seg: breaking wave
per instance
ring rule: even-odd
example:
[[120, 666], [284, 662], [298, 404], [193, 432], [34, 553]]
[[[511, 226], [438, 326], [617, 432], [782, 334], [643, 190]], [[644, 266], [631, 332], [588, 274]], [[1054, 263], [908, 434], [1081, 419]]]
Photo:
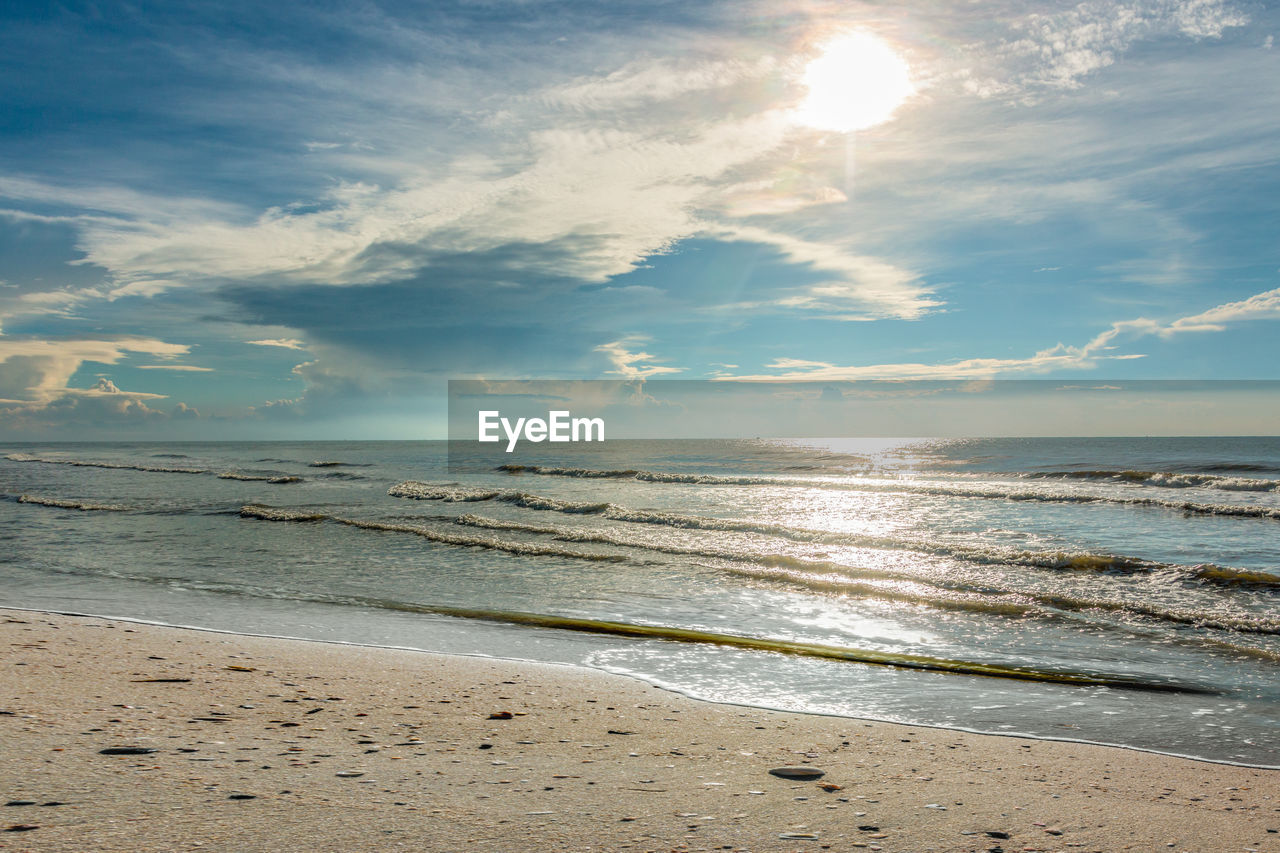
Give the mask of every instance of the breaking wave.
[[1280, 507], [1252, 504], [1228, 504], [1165, 500], [1160, 498], [1114, 496], [1068, 492], [1029, 491], [1003, 487], [972, 487], [927, 483], [917, 481], [800, 479], [748, 477], [725, 477], [710, 475], [655, 472], [629, 469], [603, 470], [560, 468], [531, 465], [503, 465], [496, 469], [509, 473], [584, 478], [631, 479], [648, 482], [700, 485], [765, 485], [783, 487], [797, 486], [867, 492], [1056, 503], [1098, 503], [1157, 508], [1192, 514], [1229, 517], [1280, 519]]
[[367, 530], [412, 534], [440, 544], [480, 548], [527, 556], [551, 556], [605, 562], [622, 562], [628, 558], [621, 555], [592, 553], [552, 546], [500, 540], [489, 537], [460, 534], [435, 530], [421, 526], [352, 519], [329, 514], [284, 509], [259, 505], [246, 505], [240, 509], [240, 517], [277, 522], [330, 522]]
[[42, 457], [20, 453], [9, 453], [4, 458], [11, 461], [67, 465], [77, 467], [84, 467], [168, 473], [193, 474], [205, 474], [212, 473], [208, 469], [196, 468], [118, 463]]
[[263, 475], [243, 474], [235, 472], [222, 472], [217, 475], [219, 479], [265, 482], [275, 484], [283, 484], [303, 482], [304, 478], [291, 475]]
[[38, 496], [27, 494], [23, 494], [17, 498], [17, 502], [21, 503], [41, 505], [51, 507], [84, 511], [128, 511], [130, 507], [118, 504], [106, 504]]
[[[249, 474], [204, 468], [166, 466], [44, 457], [21, 453], [9, 453], [4, 458], [10, 461], [63, 465], [76, 467], [99, 468], [117, 470], [130, 470], [157, 473], [170, 473], [196, 475], [213, 475], [220, 479], [246, 481], [256, 481], [274, 484], [284, 484], [302, 482], [303, 478], [293, 475], [271, 474]], [[155, 454], [154, 456], [169, 456], [185, 458], [182, 454]]]
[[[604, 544], [748, 565], [735, 567], [719, 565], [711, 568], [767, 580], [781, 581], [808, 589], [895, 600], [942, 608], [996, 613], [1009, 616], [1030, 615], [1045, 608], [1076, 612], [1092, 610], [1149, 617], [1156, 620], [1246, 633], [1280, 634], [1280, 620], [1246, 614], [1235, 615], [1165, 607], [1128, 600], [1060, 595], [917, 577], [907, 573], [851, 566], [843, 563], [781, 554], [738, 551], [727, 548], [690, 547], [651, 542], [601, 530], [591, 531], [486, 518], [468, 514], [454, 520], [460, 525], [545, 535], [561, 541]], [[1271, 578], [1272, 585], [1280, 580]]]
[[[768, 535], [796, 541], [887, 550], [904, 550], [952, 557], [972, 563], [994, 565], [1021, 565], [1038, 568], [1096, 572], [1141, 573], [1171, 572], [1193, 579], [1222, 584], [1247, 584], [1280, 587], [1280, 576], [1216, 566], [1184, 567], [1136, 557], [1062, 550], [1036, 551], [992, 545], [979, 547], [932, 542], [922, 539], [894, 538], [848, 534], [760, 522], [633, 509], [610, 503], [571, 502], [521, 492], [441, 486], [409, 481], [390, 487], [388, 495], [413, 499], [474, 502], [494, 501], [529, 509], [575, 514], [589, 514], [623, 522], [671, 527]], [[562, 531], [565, 536], [608, 536], [607, 532]], [[703, 550], [682, 553], [703, 556], [723, 556], [722, 552]], [[633, 545], [636, 540], [610, 542], [610, 544]], [[545, 532], [537, 526], [527, 526], [529, 532]]]
[[1132, 470], [1083, 470], [1079, 471], [1060, 471], [1021, 473], [1016, 476], [1026, 479], [1058, 479], [1126, 483], [1165, 488], [1209, 488], [1227, 491], [1242, 491], [1265, 492], [1280, 491], [1280, 481], [1269, 479], [1259, 479], [1206, 474]]

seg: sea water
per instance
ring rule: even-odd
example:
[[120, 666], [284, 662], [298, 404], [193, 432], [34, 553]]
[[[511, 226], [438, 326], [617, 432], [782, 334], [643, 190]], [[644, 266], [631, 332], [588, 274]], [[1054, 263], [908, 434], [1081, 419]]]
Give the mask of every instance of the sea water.
[[447, 463], [445, 442], [10, 444], [0, 450], [0, 604], [244, 632], [569, 663], [621, 673], [714, 701], [992, 732], [1099, 742], [1252, 765], [1280, 766], [1280, 438], [1087, 439], [610, 441], [504, 466], [484, 457]]

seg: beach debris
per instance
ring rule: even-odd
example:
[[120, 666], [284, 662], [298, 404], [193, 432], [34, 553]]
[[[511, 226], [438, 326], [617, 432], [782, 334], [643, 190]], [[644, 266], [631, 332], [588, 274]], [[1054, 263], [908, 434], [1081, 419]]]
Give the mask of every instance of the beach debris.
[[488, 719], [495, 720], [511, 720], [515, 715], [509, 711], [498, 711], [490, 714]]
[[819, 836], [813, 833], [793, 832], [788, 832], [779, 834], [779, 838], [785, 840], [818, 840]]
[[246, 794], [232, 794], [228, 796], [228, 800], [250, 800], [258, 798], [256, 795]]
[[28, 800], [12, 800], [5, 803], [5, 806], [26, 806], [37, 805], [36, 801]]
[[66, 805], [66, 803], [61, 801], [47, 801], [49, 802], [40, 803], [40, 807], [55, 807], [59, 806]]
[[1011, 835], [1009, 833], [1001, 831], [986, 831], [985, 834], [989, 837], [997, 839], [1010, 839]]
[[39, 828], [39, 825], [31, 824], [15, 824], [7, 827], [4, 831], [9, 832], [19, 832], [35, 830]]
[[830, 792], [842, 790], [844, 786], [829, 782], [819, 783], [820, 788], [825, 791]]
[[869, 832], [878, 832], [880, 828], [878, 825], [860, 825], [857, 827], [860, 831]]
[[145, 747], [110, 747], [105, 749], [100, 750], [98, 754], [107, 755], [140, 755], [154, 753], [159, 750], [155, 748]]
[[147, 678], [145, 679], [137, 679], [131, 680], [131, 683], [187, 683], [191, 682], [191, 678]]
[[814, 767], [804, 766], [785, 766], [768, 770], [769, 774], [782, 778], [788, 779], [807, 780], [815, 780], [825, 776], [825, 771]]
[[245, 672], [255, 672], [257, 668], [233, 664], [231, 665], [227, 665], [223, 668], [230, 671]]
[[365, 773], [358, 771], [341, 771], [334, 774], [340, 778], [354, 778], [363, 776]]

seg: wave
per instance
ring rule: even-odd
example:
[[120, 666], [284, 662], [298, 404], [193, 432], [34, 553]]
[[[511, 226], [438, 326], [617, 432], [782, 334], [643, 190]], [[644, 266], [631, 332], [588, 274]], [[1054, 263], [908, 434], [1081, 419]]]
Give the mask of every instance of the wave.
[[521, 474], [525, 473], [541, 475], [593, 479], [632, 479], [642, 481], [668, 483], [714, 485], [810, 485], [825, 481], [749, 476], [729, 476], [656, 472], [634, 469], [610, 469], [602, 470], [531, 465], [506, 464], [497, 466], [496, 470], [511, 474]]
[[[282, 484], [303, 482], [303, 478], [292, 475], [268, 474], [247, 474], [203, 468], [165, 466], [43, 457], [21, 453], [10, 453], [3, 458], [12, 461], [64, 465], [75, 467], [99, 468], [117, 470], [131, 470], [156, 473], [169, 473], [199, 475], [213, 475], [221, 479], [247, 481], [258, 481], [276, 484]], [[181, 454], [156, 454], [163, 455], [181, 456]]]
[[579, 514], [600, 514], [613, 504], [606, 503], [590, 503], [566, 501], [524, 492], [469, 487], [452, 484], [438, 485], [414, 481], [404, 481], [389, 488], [387, 494], [391, 496], [416, 500], [436, 500], [444, 502], [473, 502], [496, 501], [536, 510], [545, 510]]
[[499, 490], [483, 489], [452, 484], [435, 485], [418, 481], [405, 481], [389, 487], [387, 494], [391, 496], [417, 500], [436, 500], [448, 502], [489, 501], [503, 493]]
[[235, 472], [222, 472], [217, 475], [219, 479], [266, 482], [273, 484], [285, 484], [303, 482], [304, 478], [292, 475], [259, 475], [243, 474]]
[[481, 548], [526, 556], [550, 556], [602, 562], [626, 562], [626, 556], [611, 554], [601, 554], [529, 543], [505, 541], [488, 537], [463, 535], [412, 525], [353, 519], [322, 513], [300, 511], [257, 505], [246, 505], [240, 509], [240, 517], [277, 522], [322, 522], [327, 521], [366, 530], [412, 534], [440, 544]]
[[1191, 576], [1204, 581], [1229, 585], [1262, 586], [1280, 586], [1280, 577], [1270, 573], [1246, 569], [1220, 566], [1212, 564], [1205, 564], [1192, 567], [1188, 570]]
[[531, 465], [503, 465], [496, 469], [510, 473], [528, 473], [549, 476], [626, 479], [648, 482], [699, 485], [765, 485], [783, 487], [800, 487], [897, 494], [911, 494], [950, 497], [1057, 503], [1099, 503], [1165, 509], [1191, 514], [1228, 517], [1280, 519], [1280, 507], [1251, 504], [1224, 504], [1166, 500], [1157, 498], [1112, 496], [1080, 493], [1030, 491], [999, 487], [970, 487], [923, 483], [916, 481], [873, 481], [740, 477], [656, 472], [628, 469], [598, 471], [590, 469], [559, 468]]
[[11, 461], [67, 465], [77, 467], [86, 467], [168, 473], [195, 474], [205, 474], [212, 473], [208, 469], [119, 463], [41, 457], [22, 453], [9, 453], [4, 458]]
[[[390, 487], [388, 495], [413, 499], [474, 502], [495, 501], [530, 509], [575, 514], [591, 514], [618, 521], [686, 529], [696, 529], [768, 535], [795, 541], [886, 550], [902, 550], [952, 557], [976, 564], [997, 565], [1020, 565], [1037, 568], [1131, 574], [1173, 572], [1188, 578], [1226, 585], [1245, 584], [1280, 587], [1280, 576], [1216, 566], [1184, 567], [1136, 557], [1065, 550], [1033, 551], [995, 545], [977, 546], [954, 545], [918, 539], [877, 537], [818, 530], [761, 522], [633, 509], [611, 503], [570, 502], [521, 492], [446, 486], [407, 481]], [[719, 552], [695, 551], [683, 553], [694, 556], [724, 556]], [[609, 544], [643, 547], [632, 542], [613, 541]], [[605, 535], [597, 534], [567, 533], [563, 535]]]
[[1134, 470], [1082, 470], [1078, 471], [1058, 471], [1019, 473], [1018, 477], [1026, 479], [1062, 479], [1126, 483], [1165, 488], [1209, 488], [1227, 491], [1242, 491], [1263, 492], [1280, 491], [1280, 481], [1269, 479], [1258, 479], [1205, 474]]
[[[986, 612], [1017, 616], [1056, 610], [1076, 612], [1097, 610], [1122, 615], [1140, 616], [1166, 622], [1245, 633], [1280, 635], [1280, 620], [1246, 614], [1222, 614], [1158, 606], [1130, 600], [1060, 595], [919, 577], [907, 573], [851, 566], [843, 563], [772, 553], [760, 553], [710, 547], [694, 548], [635, 539], [606, 531], [589, 531], [463, 515], [455, 523], [482, 528], [547, 535], [562, 541], [604, 544], [741, 564], [750, 564], [750, 568], [718, 566], [709, 567], [767, 580], [784, 581], [807, 589], [894, 600], [946, 609]], [[889, 581], [896, 586], [875, 585]]]
[[1183, 466], [1190, 470], [1204, 472], [1230, 471], [1244, 473], [1255, 473], [1280, 474], [1280, 468], [1273, 464], [1238, 462], [1221, 461], [1217, 462], [1210, 462]]
[[84, 511], [128, 511], [130, 507], [117, 504], [104, 504], [89, 502], [37, 496], [26, 494], [17, 497], [17, 502], [22, 503], [41, 505], [51, 507]]
[[1168, 692], [1186, 692], [1216, 696], [1218, 691], [1198, 686], [1153, 680], [1127, 675], [1016, 666], [941, 658], [916, 654], [887, 652], [814, 643], [751, 637], [692, 629], [520, 612], [420, 605], [422, 612], [502, 623], [686, 643], [715, 645], [908, 669], [1076, 685]]

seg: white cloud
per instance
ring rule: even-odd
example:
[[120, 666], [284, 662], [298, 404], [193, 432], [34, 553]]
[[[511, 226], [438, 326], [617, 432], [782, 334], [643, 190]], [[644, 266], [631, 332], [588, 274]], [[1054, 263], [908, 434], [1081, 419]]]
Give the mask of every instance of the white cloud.
[[[477, 254], [506, 247], [536, 247], [512, 262], [521, 270], [598, 282], [626, 273], [684, 240], [704, 233], [765, 241], [794, 261], [828, 271], [833, 279], [792, 306], [817, 314], [916, 317], [937, 305], [913, 274], [844, 247], [848, 237], [830, 242], [787, 235], [777, 218], [810, 207], [848, 201], [844, 192], [822, 181], [795, 188], [774, 173], [788, 161], [797, 130], [785, 115], [785, 97], [760, 97], [760, 81], [785, 85], [794, 69], [768, 54], [752, 59], [635, 59], [610, 74], [584, 77], [486, 106], [513, 116], [490, 130], [490, 140], [430, 169], [389, 158], [378, 166], [388, 181], [343, 181], [317, 198], [260, 210], [104, 187], [63, 187], [28, 179], [0, 179], [0, 195], [22, 201], [92, 208], [73, 219], [85, 261], [108, 269], [112, 283], [102, 289], [79, 291], [75, 299], [151, 295], [176, 287], [215, 287], [228, 281], [349, 285], [387, 282], [409, 277], [439, 255]], [[735, 105], [709, 111], [681, 106], [681, 97], [711, 93]], [[745, 217], [772, 216], [770, 228], [733, 225]], [[307, 146], [318, 153], [330, 150], [313, 136]]]
[[306, 349], [305, 343], [301, 340], [289, 338], [283, 338], [279, 339], [267, 339], [247, 341], [245, 343], [258, 346], [276, 347], [297, 350], [302, 350]]
[[[1193, 39], [1220, 38], [1227, 29], [1244, 26], [1250, 18], [1227, 0], [1140, 0], [1122, 3], [1087, 0], [1063, 11], [1033, 13], [1010, 22], [1016, 37], [1001, 42], [992, 53], [1001, 69], [990, 76], [980, 71], [965, 78], [966, 90], [983, 97], [1006, 97], [1033, 99], [1043, 90], [1080, 88], [1084, 77], [1115, 63], [1118, 57], [1141, 39], [1178, 34]], [[990, 60], [979, 59], [980, 66]]]
[[212, 368], [190, 365], [136, 365], [136, 369], [151, 370], [165, 370], [183, 372], [214, 372]]
[[126, 337], [110, 340], [48, 340], [0, 337], [0, 398], [43, 405], [65, 395], [79, 393], [84, 389], [69, 389], [66, 384], [85, 361], [114, 365], [126, 357], [126, 353], [139, 353], [167, 358], [187, 354], [191, 347], [148, 338]]
[[604, 353], [615, 368], [606, 372], [628, 379], [642, 379], [654, 376], [682, 372], [683, 368], [669, 367], [653, 363], [661, 360], [645, 351], [633, 352], [628, 348], [644, 342], [646, 338], [638, 336], [632, 336], [598, 346], [594, 351]]
[[[528, 134], [519, 163], [473, 155], [454, 162], [440, 174], [410, 173], [393, 188], [364, 183], [342, 183], [307, 208], [274, 207], [255, 215], [248, 211], [175, 202], [146, 204], [133, 192], [89, 191], [90, 202], [109, 209], [114, 216], [78, 219], [86, 260], [112, 272], [115, 293], [153, 293], [172, 284], [268, 279], [343, 284], [389, 281], [412, 273], [430, 253], [478, 252], [512, 244], [552, 244], [564, 240], [571, 248], [545, 264], [557, 272], [595, 281], [627, 272], [640, 262], [699, 230], [698, 209], [714, 201], [714, 182], [729, 170], [752, 161], [781, 144], [789, 128], [778, 114], [767, 113], [673, 132], [653, 128], [563, 127]], [[72, 203], [79, 193], [30, 181], [0, 181], [0, 194], [27, 200]], [[379, 246], [413, 247], [414, 251], [377, 252]]]
[[1256, 294], [1244, 300], [1226, 303], [1195, 315], [1181, 318], [1155, 332], [1163, 337], [1167, 337], [1184, 332], [1224, 331], [1229, 324], [1248, 320], [1280, 318], [1280, 288]]
[[539, 92], [532, 97], [549, 105], [584, 110], [611, 109], [673, 99], [686, 94], [728, 87], [746, 80], [756, 80], [767, 76], [778, 68], [778, 61], [766, 55], [753, 61], [739, 60], [712, 60], [697, 62], [669, 60], [652, 60], [634, 61], [604, 76], [584, 76]]
[[1167, 338], [1183, 333], [1225, 331], [1230, 324], [1251, 320], [1280, 318], [1280, 287], [1240, 301], [1226, 303], [1196, 314], [1183, 317], [1164, 323], [1145, 318], [1117, 322], [1082, 346], [1069, 346], [1061, 343], [1023, 358], [973, 358], [944, 363], [900, 363], [846, 366], [825, 362], [785, 357], [776, 359], [767, 365], [774, 373], [727, 377], [723, 378], [761, 380], [833, 380], [923, 378], [939, 379], [984, 378], [1013, 373], [1041, 373], [1065, 369], [1094, 369], [1101, 361], [1144, 359], [1144, 354], [1121, 354], [1114, 352], [1118, 341], [1149, 336]]
[[838, 319], [861, 320], [883, 317], [914, 320], [943, 303], [932, 298], [930, 289], [921, 283], [919, 275], [878, 259], [848, 252], [832, 244], [810, 241], [755, 226], [727, 225], [708, 229], [707, 233], [723, 239], [740, 240], [769, 245], [777, 249], [790, 261], [831, 275], [830, 280], [798, 289], [790, 289], [774, 300], [724, 306], [736, 309], [775, 307], [815, 311]]

